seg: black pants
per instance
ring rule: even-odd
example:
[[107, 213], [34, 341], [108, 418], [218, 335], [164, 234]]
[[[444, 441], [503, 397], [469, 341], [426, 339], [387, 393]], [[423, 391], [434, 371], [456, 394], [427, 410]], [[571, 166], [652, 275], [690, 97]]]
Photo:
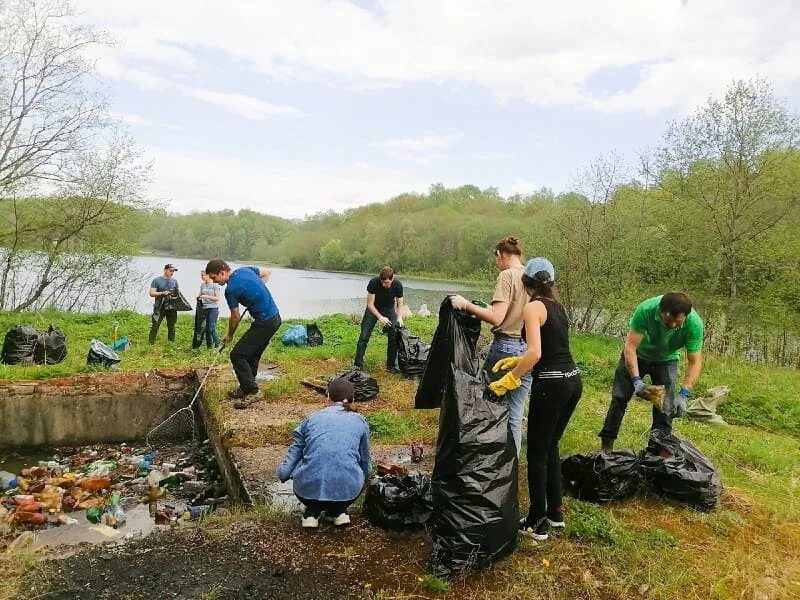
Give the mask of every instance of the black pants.
[[[639, 376], [650, 375], [653, 385], [665, 385], [664, 412], [653, 406], [652, 412], [652, 424], [651, 429], [659, 429], [671, 434], [672, 420], [671, 415], [675, 389], [675, 385], [678, 378], [678, 361], [653, 362], [638, 358]], [[634, 392], [634, 386], [622, 355], [620, 359], [615, 374], [610, 405], [605, 420], [604, 425], [598, 436], [605, 440], [613, 440], [617, 438], [628, 403]]]
[[151, 327], [149, 335], [149, 343], [151, 344], [155, 343], [158, 330], [163, 319], [166, 319], [168, 334], [168, 341], [173, 342], [175, 339], [175, 332], [177, 317], [177, 311], [171, 310], [161, 311], [163, 310], [156, 310], [151, 316]]
[[[376, 317], [368, 310], [366, 310], [362, 318], [360, 335], [357, 344], [354, 366], [360, 369], [363, 368], [364, 355], [373, 330], [378, 321]], [[394, 332], [390, 332], [388, 336], [387, 353], [386, 364], [387, 368], [397, 368], [397, 344]], [[392, 309], [381, 312], [382, 315], [390, 319], [393, 326], [397, 321], [396, 310]]]
[[261, 357], [265, 351], [271, 339], [283, 322], [279, 314], [267, 320], [257, 320], [253, 322], [249, 329], [240, 339], [232, 349], [230, 355], [231, 362], [241, 389], [244, 393], [258, 392], [258, 386], [255, 379]]
[[528, 484], [531, 503], [528, 518], [528, 525], [533, 526], [550, 512], [557, 510], [562, 504], [561, 473], [559, 442], [582, 394], [582, 380], [579, 374], [568, 378], [552, 379], [534, 379], [532, 383], [528, 418], [527, 437]]
[[321, 513], [325, 512], [328, 517], [335, 517], [346, 512], [348, 507], [356, 500], [354, 499], [346, 501], [324, 501], [304, 498], [298, 495], [297, 499], [306, 507], [302, 516], [307, 517], [311, 516], [318, 518]]

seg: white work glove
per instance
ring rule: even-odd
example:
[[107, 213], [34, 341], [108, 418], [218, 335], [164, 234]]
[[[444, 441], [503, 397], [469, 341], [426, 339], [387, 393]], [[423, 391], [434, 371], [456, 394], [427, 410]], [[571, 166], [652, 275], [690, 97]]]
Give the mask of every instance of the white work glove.
[[391, 321], [388, 317], [382, 316], [377, 320], [385, 327], [391, 325]]
[[450, 295], [450, 301], [453, 308], [457, 310], [465, 310], [468, 303], [470, 302], [463, 297], [464, 296], [458, 295]]

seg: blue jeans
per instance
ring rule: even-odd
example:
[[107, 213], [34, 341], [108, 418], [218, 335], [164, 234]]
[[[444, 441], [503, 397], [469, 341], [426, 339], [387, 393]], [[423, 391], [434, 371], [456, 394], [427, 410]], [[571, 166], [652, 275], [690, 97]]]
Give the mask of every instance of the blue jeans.
[[[653, 406], [652, 411], [652, 424], [651, 429], [658, 429], [671, 434], [672, 422], [671, 416], [676, 384], [678, 377], [678, 361], [651, 362], [638, 357], [639, 376], [650, 375], [653, 385], [665, 385], [664, 412]], [[615, 372], [610, 405], [605, 420], [604, 425], [598, 436], [605, 440], [613, 440], [617, 438], [628, 403], [634, 392], [634, 386], [622, 355]]]
[[208, 348], [219, 346], [220, 339], [217, 330], [217, 324], [219, 313], [219, 307], [211, 307], [203, 309], [206, 318], [205, 329], [205, 334], [206, 344]]
[[[360, 335], [357, 344], [356, 352], [354, 360], [354, 366], [359, 369], [363, 369], [364, 355], [374, 328], [377, 323], [377, 319], [369, 310], [365, 310], [364, 316], [362, 318]], [[397, 346], [396, 339], [392, 331], [388, 336], [387, 355], [386, 364], [387, 368], [397, 368]], [[397, 321], [396, 313], [394, 309], [380, 313], [389, 318], [393, 326]]]
[[[520, 387], [505, 394], [509, 413], [509, 423], [518, 454], [520, 453], [522, 437], [522, 420], [525, 402], [529, 395], [532, 378], [531, 374], [527, 373], [521, 379], [522, 383]], [[495, 363], [502, 358], [516, 356], [520, 356], [525, 353], [527, 346], [523, 340], [496, 335], [488, 351], [487, 358], [483, 367], [487, 374], [489, 382], [498, 380], [508, 372], [502, 370], [497, 373], [492, 373], [491, 370]]]

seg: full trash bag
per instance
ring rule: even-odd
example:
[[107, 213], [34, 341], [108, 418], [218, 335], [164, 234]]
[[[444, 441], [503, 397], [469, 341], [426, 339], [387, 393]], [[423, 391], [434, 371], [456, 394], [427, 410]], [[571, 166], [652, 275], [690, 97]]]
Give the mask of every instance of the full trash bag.
[[18, 325], [9, 330], [6, 334], [4, 340], [1, 357], [4, 364], [24, 364], [33, 362], [36, 347], [39, 342], [39, 332], [34, 327], [27, 325]]
[[192, 348], [196, 349], [201, 347], [204, 341], [207, 324], [207, 315], [203, 312], [202, 300], [197, 300], [195, 309], [194, 320], [194, 324], [192, 344]]
[[172, 294], [164, 298], [161, 305], [160, 310], [165, 311], [191, 311], [192, 307], [182, 293], [179, 288], [174, 288]]
[[310, 347], [319, 346], [323, 344], [323, 337], [322, 333], [320, 329], [316, 323], [311, 323], [306, 326], [306, 330], [307, 342]]
[[422, 342], [420, 338], [410, 333], [408, 329], [404, 327], [395, 327], [394, 335], [396, 339], [398, 351], [398, 365], [401, 373], [410, 377], [415, 376], [419, 376], [423, 373], [429, 354], [431, 346]]
[[452, 366], [441, 412], [434, 469], [432, 478], [434, 510], [428, 523], [432, 538], [431, 568], [434, 575], [448, 580], [458, 574], [487, 568], [494, 561], [512, 552], [517, 544], [519, 514], [518, 499], [518, 468], [516, 448], [509, 428], [507, 403], [488, 390], [484, 372], [478, 377]]
[[563, 458], [561, 462], [561, 472], [565, 492], [579, 499], [591, 502], [604, 503], [632, 496], [637, 492], [640, 482], [638, 467], [638, 457], [632, 450], [621, 450], [619, 451], [595, 451], [584, 454], [576, 454]]
[[354, 401], [365, 401], [374, 398], [379, 392], [379, 387], [376, 379], [361, 370], [355, 369], [338, 372], [330, 380], [341, 378], [348, 380], [354, 386]]
[[57, 327], [50, 325], [47, 331], [39, 333], [39, 340], [34, 352], [34, 361], [38, 364], [56, 364], [65, 360], [67, 356], [67, 344], [65, 334]]
[[308, 343], [306, 325], [291, 325], [284, 333], [281, 340], [284, 345], [305, 346]]
[[374, 479], [368, 486], [366, 490], [363, 508], [364, 515], [373, 524], [383, 528], [399, 530], [423, 527], [428, 520], [432, 511], [431, 480], [429, 476], [417, 473], [406, 475], [385, 475]]
[[111, 367], [121, 362], [120, 357], [107, 345], [96, 339], [92, 339], [90, 342], [90, 346], [87, 357], [87, 365], [102, 365], [107, 367]]
[[428, 356], [415, 397], [415, 408], [420, 409], [438, 408], [442, 403], [447, 389], [452, 365], [464, 372], [476, 376], [480, 367], [476, 352], [477, 341], [480, 334], [481, 324], [480, 320], [464, 311], [453, 310], [449, 296], [442, 301], [439, 311], [439, 322], [430, 347]]
[[711, 461], [689, 442], [671, 434], [667, 434], [659, 430], [652, 430], [648, 445], [640, 454], [640, 472], [646, 490], [659, 496], [680, 502], [702, 511], [710, 511], [718, 504], [722, 490], [721, 478]]

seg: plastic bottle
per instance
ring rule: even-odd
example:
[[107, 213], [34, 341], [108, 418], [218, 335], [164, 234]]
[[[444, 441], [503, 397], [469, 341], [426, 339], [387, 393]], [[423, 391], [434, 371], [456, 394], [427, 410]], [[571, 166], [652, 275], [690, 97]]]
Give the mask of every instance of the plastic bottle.
[[23, 523], [40, 525], [45, 523], [47, 519], [46, 515], [42, 513], [16, 510], [11, 517], [11, 522], [17, 524], [21, 524]]
[[0, 471], [0, 489], [5, 490], [17, 487], [17, 476], [11, 472], [5, 471]]
[[114, 492], [111, 496], [110, 505], [107, 511], [113, 518], [116, 524], [112, 526], [118, 527], [122, 525], [126, 522], [126, 515], [120, 504], [120, 492]]
[[80, 481], [79, 486], [81, 488], [90, 491], [95, 491], [108, 488], [111, 483], [110, 477], [90, 477], [84, 479]]
[[103, 509], [97, 506], [93, 506], [86, 510], [86, 517], [88, 521], [94, 524], [100, 523], [103, 513]]

